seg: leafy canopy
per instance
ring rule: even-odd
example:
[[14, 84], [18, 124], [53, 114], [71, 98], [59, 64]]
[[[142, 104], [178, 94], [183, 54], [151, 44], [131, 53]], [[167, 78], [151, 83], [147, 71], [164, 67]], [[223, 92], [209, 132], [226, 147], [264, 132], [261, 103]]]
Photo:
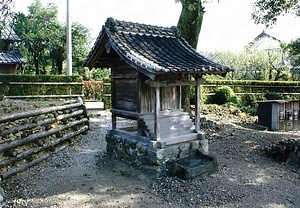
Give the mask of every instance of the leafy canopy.
[[[22, 13], [18, 13], [16, 16], [15, 30], [23, 42], [20, 48], [22, 54], [26, 57], [27, 63], [24, 73], [47, 74], [64, 74], [64, 62], [66, 58], [66, 25], [59, 23], [57, 19], [58, 13], [58, 9], [56, 5], [49, 3], [45, 7], [42, 5], [40, 0], [35, 0], [37, 1], [28, 7], [29, 14], [27, 16]], [[72, 46], [73, 50], [72, 57], [73, 62], [72, 65], [76, 68], [81, 67], [82, 63], [88, 52], [90, 37], [89, 30], [84, 26], [76, 22], [72, 24]]]
[[252, 19], [253, 19], [256, 24], [262, 24], [268, 27], [272, 26], [277, 21], [278, 17], [287, 13], [292, 13], [299, 17], [300, 15], [300, 2], [297, 0], [257, 0], [253, 5]]

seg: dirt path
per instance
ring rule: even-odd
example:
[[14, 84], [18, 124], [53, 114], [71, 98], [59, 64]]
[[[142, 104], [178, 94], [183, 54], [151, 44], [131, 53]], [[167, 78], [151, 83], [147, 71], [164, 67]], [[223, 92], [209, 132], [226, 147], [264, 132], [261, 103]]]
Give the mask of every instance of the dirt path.
[[7, 207], [52, 207], [71, 208], [75, 207], [90, 208], [101, 207], [105, 208], [114, 207], [226, 207], [254, 207], [275, 208], [300, 207], [300, 182], [299, 169], [274, 161], [264, 156], [262, 149], [267, 143], [276, 139], [294, 138], [299, 140], [300, 134], [296, 132], [282, 133], [268, 132], [245, 127], [237, 116], [230, 115], [206, 114], [205, 130], [210, 143], [210, 151], [215, 153], [219, 161], [219, 171], [208, 176], [185, 181], [170, 177], [153, 178], [148, 175], [122, 163], [109, 160], [105, 155], [106, 149], [105, 135], [107, 130], [111, 128], [110, 116], [106, 111], [91, 119], [91, 130], [85, 135], [81, 135], [74, 144], [57, 153], [39, 165], [29, 169], [7, 180], [4, 184], [7, 200]]

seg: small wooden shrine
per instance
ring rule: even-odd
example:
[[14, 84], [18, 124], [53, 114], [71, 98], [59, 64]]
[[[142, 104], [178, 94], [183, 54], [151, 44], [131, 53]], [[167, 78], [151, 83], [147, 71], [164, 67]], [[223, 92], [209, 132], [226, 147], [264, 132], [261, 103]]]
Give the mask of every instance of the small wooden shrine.
[[[142, 155], [157, 155], [154, 164], [158, 163], [161, 164], [175, 157], [179, 158], [185, 155], [180, 156], [176, 153], [167, 151], [163, 154], [158, 154], [159, 149], [167, 150], [171, 146], [177, 145], [179, 149], [183, 149], [181, 145], [189, 145], [193, 141], [198, 141], [203, 134], [200, 130], [200, 86], [203, 81], [202, 76], [208, 74], [216, 74], [225, 76], [231, 69], [209, 60], [197, 52], [185, 41], [176, 27], [168, 28], [116, 20], [112, 18], [108, 18], [85, 62], [84, 66], [91, 68], [101, 68], [106, 67], [111, 68], [112, 124], [112, 129], [108, 134], [108, 152], [115, 151], [113, 144], [120, 142], [127, 144], [134, 140], [133, 145], [141, 143], [146, 146], [146, 152]], [[182, 93], [182, 86], [195, 86], [196, 90], [196, 111], [195, 122], [191, 119], [188, 113], [183, 111], [181, 107]], [[136, 127], [129, 130], [125, 130], [119, 129], [117, 123], [118, 117], [128, 118], [136, 121]], [[133, 150], [127, 150], [122, 157], [129, 154]], [[138, 161], [141, 157], [136, 158]]]

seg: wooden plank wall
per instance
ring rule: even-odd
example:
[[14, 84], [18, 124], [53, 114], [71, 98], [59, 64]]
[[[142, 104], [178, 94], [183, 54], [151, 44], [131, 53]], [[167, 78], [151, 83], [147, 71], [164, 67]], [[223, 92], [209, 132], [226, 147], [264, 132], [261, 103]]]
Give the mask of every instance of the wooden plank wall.
[[[161, 101], [160, 106], [160, 110], [177, 109], [179, 109], [180, 96], [179, 95], [179, 87], [177, 86], [173, 86], [171, 87], [164, 87], [160, 88], [160, 99]], [[139, 102], [140, 100], [140, 111], [141, 113], [154, 112], [155, 98], [155, 88], [151, 87], [150, 87], [142, 82], [140, 84]]]
[[137, 92], [138, 92], [136, 79], [115, 79], [114, 88], [114, 108], [116, 109], [130, 111], [137, 112], [138, 107], [137, 104]]
[[137, 76], [138, 74], [136, 70], [129, 66], [124, 63], [120, 62], [121, 63], [117, 63], [113, 66], [111, 71], [112, 75], [112, 80], [111, 78], [112, 86], [112, 108], [115, 109], [128, 111], [137, 112], [138, 110], [138, 89]]

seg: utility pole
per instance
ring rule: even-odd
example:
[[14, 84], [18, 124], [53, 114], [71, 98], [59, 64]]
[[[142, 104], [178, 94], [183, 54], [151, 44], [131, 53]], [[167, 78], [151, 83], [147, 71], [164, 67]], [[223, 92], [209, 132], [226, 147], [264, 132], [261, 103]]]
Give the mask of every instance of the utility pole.
[[66, 30], [67, 36], [67, 44], [66, 42], [67, 48], [67, 74], [68, 76], [72, 76], [72, 44], [71, 27], [70, 17], [69, 6], [69, 0], [67, 0], [67, 30], [66, 28], [67, 32]]

